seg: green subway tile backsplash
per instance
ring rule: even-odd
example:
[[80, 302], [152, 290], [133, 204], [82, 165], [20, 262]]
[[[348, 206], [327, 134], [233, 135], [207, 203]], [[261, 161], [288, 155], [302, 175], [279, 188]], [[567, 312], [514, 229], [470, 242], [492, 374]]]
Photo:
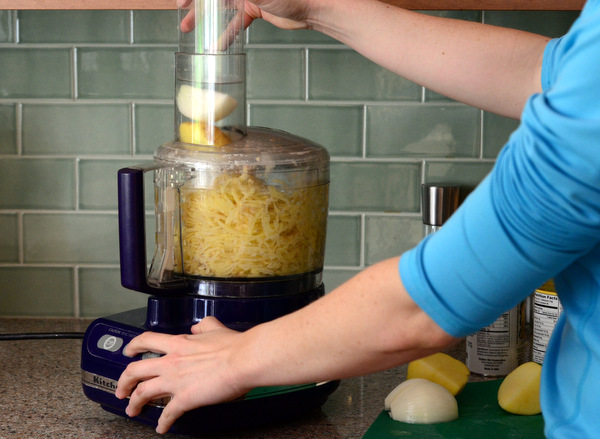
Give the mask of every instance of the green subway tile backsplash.
[[360, 263], [360, 245], [361, 221], [359, 216], [338, 216], [334, 214], [329, 216], [328, 220], [327, 235], [327, 241], [326, 245], [327, 249], [325, 264], [331, 266], [358, 266]]
[[135, 125], [135, 150], [136, 154], [152, 154], [160, 145], [173, 139], [174, 135], [174, 109], [173, 104], [167, 104], [163, 105], [159, 104], [137, 104], [134, 109]]
[[63, 317], [74, 316], [73, 294], [74, 282], [73, 269], [60, 267], [0, 267], [0, 277], [2, 284], [0, 298], [0, 314], [4, 316], [36, 316]]
[[416, 163], [381, 163], [333, 162], [331, 168], [330, 205], [333, 210], [341, 210], [399, 212], [419, 212], [420, 201], [419, 197], [420, 165]]
[[359, 106], [337, 106], [291, 105], [279, 104], [261, 105], [251, 105], [250, 114], [251, 124], [257, 126], [265, 126], [286, 131], [305, 137], [326, 147], [331, 155], [348, 156], [358, 156], [362, 155], [363, 121], [363, 108]]
[[462, 191], [461, 196], [464, 197], [468, 191], [472, 190], [491, 170], [493, 166], [493, 162], [470, 162], [451, 161], [447, 162], [428, 162], [425, 166], [425, 182], [430, 183], [446, 183], [461, 186]]
[[302, 99], [304, 95], [304, 52], [299, 49], [247, 49], [247, 97], [253, 99]]
[[113, 314], [131, 309], [140, 308], [146, 304], [147, 298], [145, 294], [136, 293], [121, 286], [120, 281], [120, 272], [118, 268], [81, 268], [79, 272], [80, 314], [83, 317], [98, 317]]
[[508, 140], [511, 134], [519, 125], [519, 121], [517, 120], [497, 115], [486, 111], [483, 115], [483, 124], [482, 157], [487, 158], [495, 159], [503, 146]]
[[147, 48], [83, 48], [78, 50], [77, 55], [78, 59], [77, 68], [78, 88], [77, 92], [80, 98], [103, 98], [126, 99], [140, 98], [173, 99], [174, 93], [174, 56], [175, 48]]
[[23, 154], [28, 155], [38, 155], [91, 154], [95, 155], [118, 154], [128, 154], [131, 148], [130, 133], [130, 107], [126, 104], [23, 104]]
[[119, 262], [118, 249], [117, 214], [26, 214], [23, 219], [24, 237], [24, 262], [35, 263], [94, 263], [115, 264]]
[[151, 44], [155, 43], [166, 44], [178, 44], [178, 14], [176, 10], [168, 11], [138, 10], [140, 11], [133, 11], [133, 39], [134, 43], [142, 43]]
[[367, 216], [365, 221], [365, 241], [366, 249], [365, 254], [366, 264], [371, 265], [384, 259], [399, 255], [415, 246], [423, 236], [423, 224], [420, 218], [411, 218], [376, 216]]
[[369, 106], [367, 112], [367, 157], [441, 157], [445, 158], [466, 157], [479, 157], [480, 129], [480, 111], [471, 107], [460, 105], [431, 105], [382, 106]]
[[[118, 202], [117, 195], [117, 174], [119, 169], [141, 164], [147, 164], [152, 162], [147, 162], [135, 161], [135, 159], [129, 159], [127, 160], [81, 160], [79, 163], [79, 208], [85, 210], [112, 210], [117, 209]], [[152, 210], [154, 200], [153, 173], [148, 171], [145, 175], [145, 203], [148, 210]]]
[[18, 262], [19, 256], [18, 227], [18, 219], [16, 214], [0, 214], [0, 262], [14, 263]]
[[[173, 139], [174, 54], [178, 44], [177, 11], [81, 11], [0, 11], [0, 280], [0, 315], [96, 317], [143, 306], [148, 296], [126, 290], [120, 285], [116, 185], [118, 168], [149, 162], [158, 145]], [[313, 31], [284, 31], [258, 19], [246, 33], [248, 123], [287, 131], [326, 146], [331, 156], [330, 210], [323, 282], [329, 292], [367, 266], [409, 249], [423, 237], [419, 189], [422, 182], [456, 183], [463, 187], [463, 196], [484, 178], [518, 121], [492, 115], [457, 103], [383, 69], [337, 41]], [[570, 12], [435, 11], [427, 14], [508, 26], [556, 37], [566, 31], [577, 14]], [[145, 175], [146, 262], [151, 263], [155, 242], [152, 172]]]
[[102, 10], [100, 11], [22, 11], [18, 12], [19, 28], [19, 41], [23, 43], [128, 43], [130, 39], [130, 20], [128, 11], [110, 11]]
[[367, 100], [396, 101], [400, 100], [417, 101], [421, 99], [421, 87], [394, 74], [368, 60], [356, 52], [351, 50], [311, 49], [309, 53], [308, 92], [310, 99], [319, 100]]
[[12, 17], [13, 12], [5, 10], [0, 10], [0, 43], [14, 42], [13, 22]]
[[0, 197], [0, 209], [17, 209], [32, 210], [39, 209], [67, 210], [75, 208], [75, 164], [73, 160], [67, 159], [28, 159], [7, 158], [0, 160], [0, 185], [2, 189]]
[[70, 62], [71, 56], [70, 49], [0, 48], [0, 95], [0, 99], [5, 98], [71, 98], [71, 73]]

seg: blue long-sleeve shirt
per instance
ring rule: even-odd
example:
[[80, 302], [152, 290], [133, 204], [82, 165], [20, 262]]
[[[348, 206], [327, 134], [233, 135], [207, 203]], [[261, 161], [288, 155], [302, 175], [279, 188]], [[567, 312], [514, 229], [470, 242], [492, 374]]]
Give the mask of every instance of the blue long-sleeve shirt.
[[429, 236], [401, 258], [400, 273], [409, 294], [445, 331], [455, 336], [465, 336], [493, 322], [500, 313], [513, 307], [549, 278], [554, 277], [559, 297], [565, 311], [554, 332], [544, 360], [541, 397], [547, 437], [575, 438], [597, 437], [600, 409], [600, 0], [590, 0], [566, 36], [551, 41], [545, 49], [542, 71], [543, 92], [532, 96], [525, 106], [519, 126], [502, 150], [492, 171], [469, 197], [438, 233]]

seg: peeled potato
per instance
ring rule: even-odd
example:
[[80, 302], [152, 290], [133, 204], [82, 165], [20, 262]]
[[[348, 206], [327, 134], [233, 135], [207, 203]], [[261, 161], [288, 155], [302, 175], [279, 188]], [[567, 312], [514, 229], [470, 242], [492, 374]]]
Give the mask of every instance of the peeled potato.
[[181, 142], [199, 145], [223, 146], [231, 142], [230, 138], [218, 128], [214, 126], [207, 130], [207, 124], [196, 122], [183, 122], [179, 128]]
[[417, 424], [431, 424], [436, 423], [449, 422], [458, 418], [458, 407], [457, 402], [453, 395], [445, 388], [438, 384], [425, 379], [415, 378], [406, 381], [391, 392], [394, 393], [399, 387], [403, 386], [392, 399], [390, 406], [390, 416], [395, 420], [402, 422]]
[[236, 108], [237, 102], [234, 98], [226, 94], [210, 89], [199, 88], [188, 85], [182, 85], [179, 89], [176, 97], [176, 101], [179, 111], [185, 116], [191, 120], [205, 122], [209, 121], [213, 123], [226, 117]]
[[501, 407], [508, 412], [521, 415], [533, 415], [541, 413], [540, 400], [540, 395], [541, 365], [533, 362], [527, 362], [518, 367], [507, 376], [501, 384], [498, 391], [498, 402]]
[[470, 372], [467, 366], [461, 362], [444, 353], [438, 353], [410, 362], [408, 366], [407, 379], [418, 378], [424, 378], [441, 385], [450, 391], [454, 396], [461, 392], [467, 383]]

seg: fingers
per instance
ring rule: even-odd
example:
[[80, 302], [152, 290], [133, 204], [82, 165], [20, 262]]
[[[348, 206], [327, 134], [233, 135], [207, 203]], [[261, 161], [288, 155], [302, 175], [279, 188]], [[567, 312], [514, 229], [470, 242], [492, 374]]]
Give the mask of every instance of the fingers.
[[140, 382], [132, 393], [126, 411], [127, 415], [131, 417], [138, 416], [141, 412], [143, 407], [148, 403], [155, 400], [169, 396], [170, 396], [170, 392], [165, 387], [168, 383], [159, 377], [146, 381]]
[[152, 378], [156, 377], [156, 362], [161, 359], [157, 358], [138, 361], [129, 364], [118, 380], [117, 387], [115, 391], [115, 396], [120, 399], [123, 399], [130, 395], [137, 386], [139, 382], [152, 379]]
[[179, 404], [178, 398], [173, 398], [165, 407], [158, 421], [156, 432], [162, 434], [166, 433], [177, 419], [185, 413], [185, 409]]
[[171, 335], [151, 332], [146, 332], [134, 338], [124, 349], [124, 354], [131, 357], [148, 351], [164, 354], [167, 352], [170, 345], [172, 337]]
[[219, 320], [211, 316], [203, 318], [200, 322], [195, 325], [191, 327], [191, 332], [194, 334], [199, 334], [213, 330], [226, 328], [226, 326], [219, 321]]
[[191, 32], [195, 27], [195, 9], [191, 9], [181, 21], [180, 24], [180, 28], [181, 32], [186, 33]]
[[177, 0], [177, 2], [176, 3], [178, 8], [184, 8], [188, 6], [192, 3], [192, 0]]

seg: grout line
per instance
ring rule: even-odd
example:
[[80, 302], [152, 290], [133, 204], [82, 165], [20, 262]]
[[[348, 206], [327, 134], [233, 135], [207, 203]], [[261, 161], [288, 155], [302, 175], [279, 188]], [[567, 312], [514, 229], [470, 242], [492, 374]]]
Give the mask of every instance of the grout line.
[[75, 181], [74, 200], [74, 211], [77, 212], [81, 211], [80, 206], [80, 159], [75, 157], [74, 162], [74, 177]]
[[24, 247], [24, 218], [23, 212], [17, 212], [17, 228], [18, 250], [18, 256], [19, 264], [24, 264], [24, 260], [25, 260], [24, 256], [25, 252]]
[[0, 267], [5, 268], [20, 268], [24, 267], [29, 268], [76, 268], [74, 267], [82, 268], [105, 269], [117, 269], [121, 266], [117, 263], [107, 263], [103, 264], [99, 263], [66, 263], [36, 262], [31, 263], [0, 263]]
[[367, 159], [367, 137], [368, 109], [368, 105], [363, 105], [362, 110], [362, 127], [361, 140], [362, 146], [361, 159]]
[[0, 159], [5, 160], [18, 160], [22, 161], [29, 160], [71, 160], [73, 159], [91, 161], [126, 161], [131, 162], [132, 159], [138, 162], [153, 161], [153, 156], [148, 154], [140, 154], [133, 157], [129, 153], [117, 156], [111, 155], [28, 155], [18, 156], [13, 154], [9, 155], [0, 154]]
[[0, 104], [9, 103], [7, 104], [14, 103], [18, 99], [18, 102], [25, 104], [50, 105], [60, 104], [83, 105], [95, 105], [118, 104], [130, 104], [131, 102], [135, 102], [139, 104], [157, 104], [162, 105], [173, 104], [173, 99], [146, 99], [142, 98], [138, 99], [97, 98], [99, 99], [85, 98], [78, 99], [74, 102], [71, 98], [16, 98], [12, 99], [0, 98]]
[[13, 11], [12, 17], [13, 33], [14, 33], [13, 38], [14, 43], [17, 44], [19, 43], [20, 29], [19, 21], [18, 16], [18, 11]]
[[365, 267], [366, 255], [366, 214], [362, 213], [360, 216], [360, 244], [359, 265], [362, 269]]
[[75, 318], [80, 318], [80, 302], [79, 279], [79, 268], [81, 268], [77, 265], [73, 267], [73, 313]]
[[77, 68], [79, 60], [78, 59], [78, 51], [76, 47], [71, 48], [71, 60], [70, 58], [71, 66], [71, 90], [72, 98], [75, 102], [78, 98], [78, 70]]
[[137, 149], [135, 124], [136, 124], [135, 114], [135, 110], [136, 104], [133, 102], [131, 102], [129, 110], [130, 114], [130, 154], [134, 156]]
[[316, 43], [312, 44], [300, 43], [284, 43], [280, 44], [274, 43], [250, 43], [246, 45], [246, 49], [256, 49], [265, 50], [270, 49], [274, 50], [289, 49], [291, 50], [306, 49], [339, 50], [348, 51], [353, 51], [355, 50], [346, 45], [340, 43], [336, 44], [320, 44]]
[[304, 101], [308, 102], [309, 98], [309, 49], [305, 47], [304, 52]]
[[129, 44], [132, 45], [134, 44], [134, 15], [133, 10], [129, 10]]
[[251, 105], [247, 100], [245, 103], [246, 108], [246, 112], [245, 119], [246, 126], [250, 126], [251, 122]]
[[[421, 106], [424, 104], [417, 100], [412, 101], [408, 100], [386, 101], [354, 100], [324, 100], [272, 99], [247, 99], [247, 104], [270, 106], [286, 105], [291, 106], [313, 106], [340, 107], [366, 106], [379, 107], [412, 107]], [[23, 104], [50, 105], [62, 104], [77, 105], [131, 104], [132, 103], [150, 105], [173, 105], [173, 99], [149, 98], [120, 99], [118, 98], [81, 98], [77, 97], [75, 101], [71, 98], [0, 98], [0, 104], [13, 104], [17, 101]], [[432, 107], [469, 107], [464, 104], [456, 102], [426, 102], [426, 105]]]
[[15, 107], [16, 127], [16, 136], [17, 158], [21, 158], [23, 154], [23, 112], [22, 103], [17, 103]]
[[329, 212], [329, 216], [344, 217], [355, 217], [364, 215], [366, 217], [415, 217], [420, 215], [420, 211], [414, 212], [408, 212], [386, 211], [353, 211], [337, 210], [333, 210]]
[[[86, 210], [82, 209], [78, 210], [49, 209], [0, 209], [0, 213], [5, 214], [9, 214], [13, 213], [27, 215], [60, 215], [64, 216], [69, 215], [87, 215], [110, 216], [118, 215], [117, 206], [113, 209], [99, 210]], [[154, 211], [147, 210], [146, 213], [154, 213]]]
[[[142, 43], [132, 44], [130, 41], [122, 43], [84, 43], [86, 42], [77, 43], [77, 47], [85, 49], [131, 49], [132, 47], [142, 49], [169, 49], [175, 52], [178, 50], [178, 46], [176, 42], [172, 43]], [[19, 43], [17, 34], [15, 39], [18, 41], [8, 43], [4, 42], [0, 42], [0, 48], [14, 48], [16, 42], [19, 48], [34, 49], [69, 49], [73, 47], [73, 43]]]
[[364, 100], [319, 100], [279, 99], [248, 99], [248, 101], [254, 105], [266, 105], [275, 106], [279, 105], [300, 106], [304, 106], [308, 105], [313, 106], [341, 107], [360, 106], [366, 105], [376, 107], [422, 107], [424, 104], [431, 107], [465, 107], [472, 108], [467, 105], [454, 101], [428, 101], [424, 103], [420, 100], [404, 100], [386, 101]]

